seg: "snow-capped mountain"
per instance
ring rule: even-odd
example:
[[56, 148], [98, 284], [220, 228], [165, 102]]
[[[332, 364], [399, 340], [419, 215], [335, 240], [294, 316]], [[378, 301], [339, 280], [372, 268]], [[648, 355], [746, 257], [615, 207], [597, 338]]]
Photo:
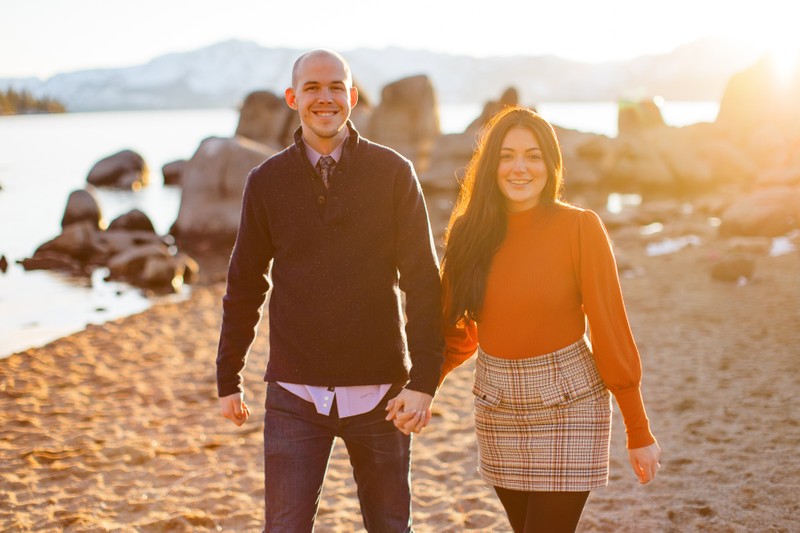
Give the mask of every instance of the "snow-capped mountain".
[[[701, 40], [661, 56], [644, 56], [630, 61], [595, 64], [573, 62], [551, 56], [529, 56], [478, 58], [396, 48], [380, 50], [360, 49], [342, 53], [350, 62], [356, 81], [366, 98], [374, 102], [380, 101], [380, 90], [387, 84], [407, 76], [425, 74], [430, 77], [441, 103], [479, 103], [496, 98], [507, 88], [516, 87], [524, 104], [546, 101], [609, 100], [655, 96], [678, 100], [718, 100], [730, 75], [758, 60], [754, 52], [715, 40]], [[55, 98], [65, 104], [70, 111], [223, 107], [237, 106], [252, 90], [269, 90], [280, 95], [289, 83], [292, 64], [302, 50], [283, 48], [266, 48], [251, 42], [233, 40], [219, 43], [197, 50], [160, 56], [143, 65], [123, 68], [88, 70], [59, 74], [47, 79], [0, 79], [0, 89], [12, 88], [29, 90], [34, 96]]]

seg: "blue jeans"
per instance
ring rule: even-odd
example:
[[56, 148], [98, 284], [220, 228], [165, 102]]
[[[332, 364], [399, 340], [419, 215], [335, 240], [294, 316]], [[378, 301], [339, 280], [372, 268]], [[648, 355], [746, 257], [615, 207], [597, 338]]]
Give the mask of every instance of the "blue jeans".
[[368, 532], [402, 533], [411, 531], [410, 460], [410, 437], [402, 434], [392, 423], [384, 420], [386, 402], [400, 392], [401, 386], [393, 386], [382, 401], [369, 413], [340, 419], [334, 405], [330, 416], [318, 414], [313, 403], [305, 401], [275, 383], [269, 382], [267, 392], [264, 434], [265, 474], [265, 533], [281, 532], [292, 533], [313, 531], [324, 479], [335, 438], [340, 437], [345, 443], [353, 469], [364, 525]]

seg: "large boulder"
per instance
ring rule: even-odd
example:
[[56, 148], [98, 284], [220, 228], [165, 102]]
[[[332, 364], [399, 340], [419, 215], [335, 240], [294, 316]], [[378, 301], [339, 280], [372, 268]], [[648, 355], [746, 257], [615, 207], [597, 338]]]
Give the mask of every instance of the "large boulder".
[[241, 136], [272, 147], [280, 150], [293, 142], [293, 132], [300, 125], [298, 113], [286, 106], [283, 96], [278, 96], [268, 91], [256, 91], [249, 94], [245, 99], [241, 107], [239, 121], [235, 132], [237, 136]]
[[82, 221], [64, 227], [61, 234], [39, 246], [34, 253], [34, 258], [44, 253], [57, 254], [63, 254], [79, 261], [85, 261], [95, 253], [95, 249], [94, 245], [95, 235], [98, 231], [96, 224], [91, 221]]
[[766, 189], [757, 190], [740, 198], [729, 206], [721, 215], [720, 234], [727, 236], [735, 235], [750, 236], [762, 236], [773, 237], [786, 234], [796, 228], [800, 228], [800, 187], [774, 187]]
[[420, 173], [420, 182], [425, 190], [436, 190], [453, 191], [459, 189], [459, 180], [463, 177], [465, 168], [471, 157], [476, 147], [476, 140], [475, 135], [467, 133], [447, 134], [439, 136], [435, 142], [431, 154], [431, 162], [428, 169]]
[[608, 186], [624, 191], [640, 191], [672, 189], [675, 184], [675, 179], [671, 168], [658, 147], [643, 136], [626, 136], [623, 138], [619, 138], [616, 144], [615, 158], [610, 166], [606, 179]]
[[106, 265], [110, 258], [125, 251], [133, 248], [151, 245], [154, 246], [165, 246], [164, 239], [151, 231], [119, 229], [112, 229], [95, 233], [92, 237], [93, 254], [90, 260], [93, 264]]
[[87, 221], [93, 225], [96, 229], [100, 229], [100, 223], [102, 216], [99, 204], [97, 200], [93, 194], [87, 190], [83, 189], [71, 192], [68, 198], [66, 207], [61, 222], [62, 228], [75, 223]]
[[466, 132], [474, 135], [478, 134], [486, 123], [499, 112], [503, 110], [505, 107], [519, 105], [519, 95], [517, 89], [513, 87], [508, 87], [502, 94], [497, 101], [491, 100], [485, 103], [480, 115], [467, 126]]
[[621, 101], [618, 105], [618, 136], [632, 135], [636, 135], [645, 130], [666, 127], [658, 103], [652, 99], [645, 99], [637, 101]]
[[370, 118], [367, 136], [376, 142], [393, 148], [410, 159], [419, 173], [428, 168], [434, 143], [441, 134], [437, 98], [431, 81], [425, 74], [402, 79], [385, 86], [382, 91], [381, 102], [374, 110]]
[[141, 231], [155, 233], [155, 229], [149, 217], [142, 211], [138, 209], [133, 209], [130, 211], [121, 215], [112, 221], [107, 228], [109, 231], [116, 230], [128, 230]]
[[196, 251], [204, 251], [220, 244], [225, 248], [235, 240], [239, 222], [242, 196], [245, 182], [250, 171], [277, 151], [273, 148], [241, 137], [229, 138], [212, 137], [204, 140], [188, 163], [183, 179], [182, 195], [178, 215], [170, 230], [180, 248], [187, 247]]
[[131, 150], [124, 150], [99, 160], [91, 169], [87, 177], [87, 182], [96, 186], [134, 190], [138, 190], [147, 185], [149, 178], [149, 171], [142, 156]]
[[580, 190], [599, 187], [608, 172], [613, 158], [611, 140], [604, 136], [560, 127], [553, 125], [561, 148], [564, 185], [566, 190]]
[[162, 173], [165, 186], [177, 186], [181, 185], [181, 179], [186, 166], [187, 161], [183, 159], [169, 162], [162, 166]]
[[738, 144], [743, 146], [755, 156], [770, 159], [782, 156], [777, 152], [786, 151], [786, 155], [796, 152], [800, 138], [800, 63], [795, 64], [793, 74], [785, 72], [785, 68], [777, 64], [775, 59], [769, 56], [764, 56], [752, 66], [732, 76], [724, 90], [716, 123]]

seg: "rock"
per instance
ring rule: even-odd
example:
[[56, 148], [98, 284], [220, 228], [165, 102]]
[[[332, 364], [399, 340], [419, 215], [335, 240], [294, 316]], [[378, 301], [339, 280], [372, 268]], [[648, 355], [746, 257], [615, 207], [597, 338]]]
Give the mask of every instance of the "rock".
[[49, 251], [35, 253], [33, 257], [23, 259], [19, 262], [26, 271], [41, 270], [54, 270], [67, 272], [75, 274], [84, 274], [84, 269], [82, 263], [67, 255], [62, 253]]
[[286, 106], [283, 96], [278, 96], [268, 91], [256, 91], [247, 95], [241, 107], [239, 120], [235, 134], [280, 150], [293, 142], [293, 132], [300, 125], [298, 113]]
[[108, 231], [99, 232], [94, 235], [92, 244], [94, 252], [91, 262], [98, 264], [106, 264], [109, 258], [132, 248], [148, 245], [159, 246], [166, 246], [161, 237], [150, 231], [120, 230], [106, 230]]
[[658, 103], [652, 99], [645, 99], [637, 101], [623, 101], [619, 102], [618, 111], [618, 136], [633, 135], [638, 135], [641, 131], [656, 128], [661, 128], [666, 127]]
[[601, 184], [609, 170], [613, 157], [612, 141], [605, 136], [554, 126], [562, 153], [563, 178], [565, 190], [584, 190], [588, 188], [596, 188]]
[[447, 134], [439, 136], [435, 142], [431, 154], [431, 163], [428, 169], [419, 174], [421, 184], [425, 190], [434, 190], [453, 191], [459, 189], [459, 180], [463, 177], [465, 168], [471, 157], [476, 145], [476, 140], [473, 134], [462, 133], [464, 134]]
[[182, 159], [170, 162], [162, 166], [162, 173], [164, 180], [164, 186], [181, 186], [181, 179], [186, 167], [187, 161]]
[[517, 89], [513, 87], [509, 87], [504, 91], [499, 100], [486, 102], [480, 115], [466, 128], [465, 133], [477, 135], [486, 123], [499, 112], [508, 106], [519, 105], [519, 97]]
[[610, 167], [606, 180], [606, 184], [611, 187], [626, 191], [670, 190], [674, 188], [675, 179], [668, 163], [656, 147], [642, 136], [629, 136], [618, 140], [616, 157]]
[[775, 187], [767, 189], [757, 190], [736, 200], [721, 214], [720, 234], [724, 236], [740, 235], [745, 236], [761, 236], [772, 237], [783, 235], [800, 226], [800, 188], [794, 187]]
[[124, 150], [98, 161], [91, 169], [87, 177], [87, 182], [93, 185], [98, 186], [125, 189], [138, 190], [147, 185], [148, 181], [148, 169], [141, 155], [131, 150]]
[[7, 259], [4, 255], [0, 255], [0, 272], [4, 273], [7, 271], [8, 267], [8, 263]]
[[154, 257], [166, 258], [170, 256], [167, 246], [162, 244], [149, 244], [126, 249], [114, 255], [107, 261], [106, 265], [109, 270], [109, 274], [107, 279], [139, 280], [145, 267], [145, 264], [149, 258]]
[[175, 257], [183, 266], [182, 278], [184, 283], [191, 284], [195, 282], [199, 279], [200, 267], [196, 260], [183, 252], [178, 252]]
[[769, 121], [775, 116], [777, 103], [775, 97], [777, 93], [776, 81], [769, 61], [764, 57], [752, 66], [735, 74], [729, 79], [722, 96], [716, 123], [740, 137], [753, 130], [759, 125]]
[[711, 273], [712, 278], [723, 281], [735, 282], [743, 278], [748, 280], [752, 279], [755, 269], [755, 261], [750, 257], [739, 254], [732, 254], [721, 259], [713, 265]]
[[800, 165], [794, 166], [769, 168], [759, 172], [756, 178], [756, 185], [760, 187], [783, 186], [800, 186]]
[[213, 138], [204, 140], [188, 163], [184, 176], [179, 213], [169, 232], [175, 239], [180, 248], [190, 248], [192, 252], [220, 247], [220, 253], [228, 254], [237, 232], [240, 217], [241, 201], [245, 182], [250, 171], [277, 151], [271, 147], [241, 137], [231, 138]]
[[148, 256], [146, 260], [137, 280], [137, 284], [147, 287], [171, 287], [175, 290], [178, 290], [182, 284], [183, 278], [183, 266], [175, 257], [169, 256], [164, 257], [160, 256]]
[[425, 74], [402, 79], [387, 85], [383, 88], [381, 102], [374, 110], [370, 118], [367, 136], [373, 141], [395, 149], [413, 162], [418, 173], [428, 168], [434, 143], [441, 134], [437, 100], [431, 80]]
[[[793, 79], [781, 79], [772, 56], [766, 55], [752, 66], [732, 76], [727, 84], [720, 102], [720, 108], [716, 122], [737, 144], [744, 143], [747, 150], [751, 150], [757, 158], [763, 157], [765, 147], [768, 157], [774, 156], [774, 140], [793, 139], [797, 140], [800, 136], [800, 66], [796, 67]], [[777, 137], [763, 131], [764, 126], [781, 131]]]
[[83, 189], [71, 192], [68, 198], [66, 207], [61, 222], [61, 227], [64, 228], [71, 224], [86, 221], [92, 224], [95, 229], [100, 229], [100, 223], [102, 216], [98, 201], [90, 191]]
[[699, 157], [711, 164], [714, 182], [719, 185], [730, 184], [746, 184], [752, 182], [757, 174], [758, 168], [752, 159], [731, 141], [717, 138], [710, 138], [695, 147]]
[[34, 259], [43, 254], [59, 254], [67, 256], [80, 262], [84, 262], [95, 253], [94, 241], [94, 237], [98, 230], [93, 222], [87, 221], [82, 221], [64, 227], [62, 233], [58, 236], [40, 245], [34, 253]]
[[122, 215], [121, 215], [112, 221], [107, 228], [109, 231], [120, 230], [128, 230], [141, 231], [155, 233], [155, 229], [150, 219], [145, 213], [138, 209], [134, 209]]

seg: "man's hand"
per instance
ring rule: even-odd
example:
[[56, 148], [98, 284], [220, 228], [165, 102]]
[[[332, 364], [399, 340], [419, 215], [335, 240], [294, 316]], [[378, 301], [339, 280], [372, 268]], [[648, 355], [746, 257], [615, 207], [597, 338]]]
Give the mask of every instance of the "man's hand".
[[388, 402], [386, 409], [388, 412], [386, 420], [392, 420], [398, 430], [408, 436], [411, 432], [419, 433], [429, 424], [432, 414], [430, 409], [433, 399], [431, 395], [421, 392], [408, 389], [403, 389], [396, 397]]
[[237, 426], [241, 426], [248, 418], [250, 414], [249, 409], [244, 399], [243, 393], [235, 393], [230, 395], [220, 398], [220, 403], [222, 415], [226, 418], [234, 422]]

